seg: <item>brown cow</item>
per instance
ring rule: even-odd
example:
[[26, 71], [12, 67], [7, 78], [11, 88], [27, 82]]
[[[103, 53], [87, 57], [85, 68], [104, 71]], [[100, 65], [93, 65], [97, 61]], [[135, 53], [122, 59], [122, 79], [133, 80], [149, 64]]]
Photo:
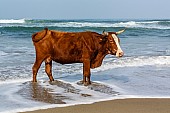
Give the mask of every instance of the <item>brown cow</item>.
[[51, 72], [52, 66], [52, 60], [59, 63], [63, 64], [76, 63], [83, 63], [83, 79], [82, 84], [87, 85], [91, 84], [90, 77], [90, 68], [95, 68], [101, 66], [103, 60], [106, 55], [109, 54], [116, 55], [117, 57], [121, 57], [123, 56], [123, 52], [120, 47], [119, 43], [120, 41], [117, 35], [125, 31], [123, 30], [122, 30], [118, 32], [103, 32], [103, 34], [99, 34], [95, 32], [85, 31], [87, 32], [63, 32], [51, 30], [48, 30], [46, 27], [44, 30], [36, 33], [32, 35], [32, 39], [35, 47], [36, 55], [36, 59], [32, 69], [33, 71], [33, 82], [34, 82], [38, 81], [36, 79], [37, 73], [43, 61], [45, 61], [45, 70], [50, 80], [50, 81], [54, 81], [53, 77], [52, 76], [52, 70]]

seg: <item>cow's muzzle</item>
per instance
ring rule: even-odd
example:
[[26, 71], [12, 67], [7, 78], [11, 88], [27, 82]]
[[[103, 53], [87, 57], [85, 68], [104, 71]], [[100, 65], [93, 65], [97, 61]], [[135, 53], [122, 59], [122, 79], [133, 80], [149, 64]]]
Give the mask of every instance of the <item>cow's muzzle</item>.
[[116, 57], [121, 57], [125, 54], [124, 53], [123, 51], [119, 52], [119, 50], [116, 54]]

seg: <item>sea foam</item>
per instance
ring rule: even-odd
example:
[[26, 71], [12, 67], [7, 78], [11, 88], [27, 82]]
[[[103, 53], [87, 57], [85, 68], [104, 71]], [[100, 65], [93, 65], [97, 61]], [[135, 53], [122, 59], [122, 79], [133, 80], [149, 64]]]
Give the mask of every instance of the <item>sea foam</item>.
[[0, 51], [0, 56], [4, 56], [8, 54], [9, 53], [6, 53], [2, 51]]
[[25, 23], [25, 19], [6, 19], [8, 20], [4, 19], [2, 20], [0, 20], [0, 23]]
[[118, 68], [131, 67], [146, 66], [155, 66], [153, 65], [162, 66], [169, 66], [170, 68], [170, 56], [155, 56], [151, 57], [145, 56], [141, 56], [137, 57], [126, 57], [119, 59], [108, 58], [104, 61], [103, 65], [100, 65], [102, 66], [91, 71], [94, 72], [98, 72], [107, 70], [112, 69]]

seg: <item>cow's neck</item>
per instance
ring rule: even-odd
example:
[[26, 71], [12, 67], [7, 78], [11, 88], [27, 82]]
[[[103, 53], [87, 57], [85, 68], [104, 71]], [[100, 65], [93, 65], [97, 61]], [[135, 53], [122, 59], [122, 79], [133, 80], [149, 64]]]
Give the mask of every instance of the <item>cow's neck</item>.
[[102, 65], [103, 60], [104, 58], [108, 53], [106, 49], [107, 46], [105, 42], [104, 41], [101, 45], [101, 40], [99, 38], [95, 38], [96, 45], [95, 46], [96, 48], [95, 49], [96, 53], [95, 51], [94, 56], [91, 60], [91, 68], [96, 68]]
[[106, 52], [106, 48], [104, 46], [100, 48], [97, 53], [95, 58], [91, 61], [91, 68], [96, 68], [102, 65], [102, 64], [104, 57], [109, 53]]

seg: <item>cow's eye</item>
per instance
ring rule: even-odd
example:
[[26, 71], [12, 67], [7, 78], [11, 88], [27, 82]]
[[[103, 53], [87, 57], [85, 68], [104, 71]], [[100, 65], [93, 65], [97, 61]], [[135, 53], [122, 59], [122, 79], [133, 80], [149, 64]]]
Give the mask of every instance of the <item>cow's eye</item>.
[[111, 43], [113, 43], [113, 41], [111, 40], [108, 41]]

